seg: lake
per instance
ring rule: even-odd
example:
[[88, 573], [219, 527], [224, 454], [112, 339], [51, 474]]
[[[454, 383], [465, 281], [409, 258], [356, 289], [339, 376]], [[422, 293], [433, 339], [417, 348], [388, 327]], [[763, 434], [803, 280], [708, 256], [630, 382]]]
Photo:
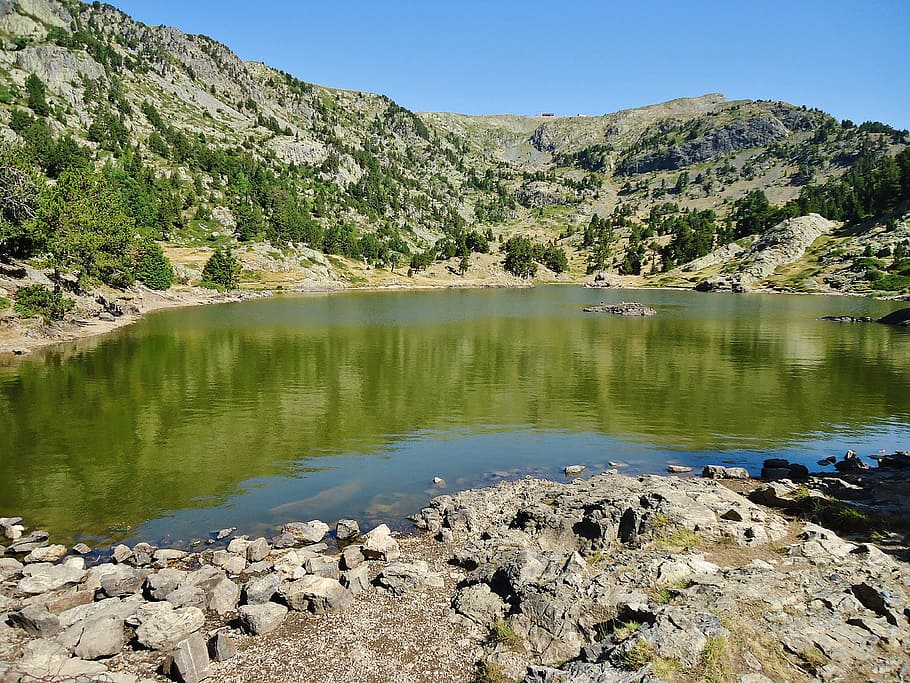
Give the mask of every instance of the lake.
[[[22, 515], [30, 526], [49, 529], [57, 542], [109, 543], [117, 540], [183, 543], [230, 525], [245, 533], [271, 535], [285, 521], [353, 517], [368, 525], [384, 521], [397, 526], [436, 494], [530, 474], [562, 479], [562, 467], [580, 462], [596, 473], [619, 461], [629, 473], [665, 471], [667, 463], [744, 465], [757, 475], [764, 457], [784, 457], [806, 464], [851, 448], [864, 455], [910, 447], [910, 330], [877, 325], [821, 322], [822, 315], [880, 316], [907, 304], [859, 298], [582, 289], [574, 286], [542, 286], [537, 288], [288, 295], [271, 299], [160, 312], [110, 335], [60, 346], [0, 365], [0, 515]], [[622, 318], [582, 312], [583, 305], [634, 300], [653, 305], [659, 313], [651, 318]], [[446, 479], [447, 489], [432, 486], [435, 475]]]

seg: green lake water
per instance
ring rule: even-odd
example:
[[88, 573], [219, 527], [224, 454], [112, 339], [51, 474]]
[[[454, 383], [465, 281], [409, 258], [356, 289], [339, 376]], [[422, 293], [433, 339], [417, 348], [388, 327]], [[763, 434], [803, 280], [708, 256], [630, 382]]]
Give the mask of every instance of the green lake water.
[[[464, 290], [306, 295], [162, 312], [113, 334], [48, 350], [0, 365], [0, 515], [22, 515], [29, 525], [50, 529], [54, 539], [102, 544], [119, 539], [186, 542], [228, 525], [266, 536], [288, 520], [358, 518], [364, 525], [384, 521], [395, 525], [444, 490], [431, 486], [433, 476], [445, 477], [450, 491], [529, 474], [559, 478], [564, 465], [582, 463], [594, 473], [619, 460], [629, 472], [664, 472], [667, 463], [747, 465], [755, 474], [766, 456], [806, 463], [853, 448], [865, 456], [884, 450], [910, 449], [910, 331], [881, 325], [823, 322], [822, 315], [880, 316], [907, 304], [856, 298], [767, 295], [729, 295], [663, 291], [599, 291], [562, 285], [522, 290]], [[622, 318], [581, 312], [583, 305], [636, 299], [654, 306], [659, 314], [650, 318]]]

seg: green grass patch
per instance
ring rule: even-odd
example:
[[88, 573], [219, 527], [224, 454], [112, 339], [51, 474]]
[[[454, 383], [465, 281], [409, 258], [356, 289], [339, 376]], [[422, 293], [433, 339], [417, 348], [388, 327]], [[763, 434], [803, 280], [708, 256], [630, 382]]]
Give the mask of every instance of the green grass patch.
[[613, 631], [612, 636], [618, 641], [624, 641], [628, 639], [638, 631], [641, 627], [643, 623], [633, 620], [628, 622], [620, 622]]
[[477, 663], [474, 679], [475, 683], [514, 683], [506, 675], [503, 667], [499, 664], [491, 661], [484, 660]]
[[9, 299], [2, 297], [0, 297], [0, 312], [6, 311], [9, 307], [11, 303]]
[[649, 641], [640, 638], [635, 643], [623, 650], [620, 656], [620, 662], [625, 669], [636, 671], [649, 664], [654, 674], [661, 679], [667, 679], [679, 670], [679, 664], [673, 660], [658, 656], [654, 645]]
[[733, 663], [729, 644], [725, 636], [710, 636], [701, 656], [701, 675], [700, 680], [706, 683], [725, 683], [733, 679]]
[[502, 644], [514, 651], [519, 652], [524, 650], [524, 646], [522, 640], [510, 625], [502, 619], [497, 619], [493, 624], [490, 631], [489, 639], [491, 643]]

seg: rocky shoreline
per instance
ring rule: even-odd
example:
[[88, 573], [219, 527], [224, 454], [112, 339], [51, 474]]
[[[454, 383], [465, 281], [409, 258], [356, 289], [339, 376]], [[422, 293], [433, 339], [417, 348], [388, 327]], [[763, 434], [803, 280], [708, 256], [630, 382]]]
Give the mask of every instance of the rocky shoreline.
[[[105, 681], [298, 680], [302, 669], [311, 680], [600, 682], [730, 680], [752, 683], [783, 680], [899, 680], [910, 672], [909, 537], [871, 530], [870, 516], [861, 525], [867, 538], [844, 538], [816, 521], [849, 522], [850, 510], [883, 511], [906, 522], [909, 503], [898, 494], [910, 481], [910, 456], [898, 452], [871, 469], [849, 453], [837, 475], [813, 475], [783, 461], [766, 462], [766, 484], [712, 465], [698, 478], [623, 475], [615, 470], [565, 483], [530, 478], [436, 498], [413, 519], [424, 534], [397, 539], [384, 524], [362, 535], [354, 521], [341, 519], [333, 529], [319, 521], [287, 523], [275, 537], [250, 539], [228, 528], [212, 535], [209, 546], [195, 553], [140, 544], [115, 546], [103, 562], [87, 567], [88, 548], [53, 545], [45, 531], [27, 532], [18, 518], [0, 519], [10, 545], [0, 551], [0, 681]], [[855, 499], [849, 508], [837, 499]]]

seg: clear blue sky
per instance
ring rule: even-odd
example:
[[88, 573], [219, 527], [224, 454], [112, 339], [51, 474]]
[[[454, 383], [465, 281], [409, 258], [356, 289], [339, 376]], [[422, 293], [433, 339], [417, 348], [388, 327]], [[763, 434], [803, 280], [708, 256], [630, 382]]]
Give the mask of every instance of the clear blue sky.
[[883, 121], [899, 128], [910, 128], [910, 0], [764, 0], [758, 3], [735, 0], [651, 0], [558, 2], [477, 0], [408, 2], [393, 0], [349, 1], [114, 0], [113, 4], [146, 24], [175, 26], [190, 33], [203, 33], [224, 43], [245, 60], [257, 60], [321, 85], [383, 93], [412, 110], [470, 113], [584, 113], [594, 115], [675, 98], [722, 91], [730, 99], [777, 99], [821, 108], [840, 118]]

